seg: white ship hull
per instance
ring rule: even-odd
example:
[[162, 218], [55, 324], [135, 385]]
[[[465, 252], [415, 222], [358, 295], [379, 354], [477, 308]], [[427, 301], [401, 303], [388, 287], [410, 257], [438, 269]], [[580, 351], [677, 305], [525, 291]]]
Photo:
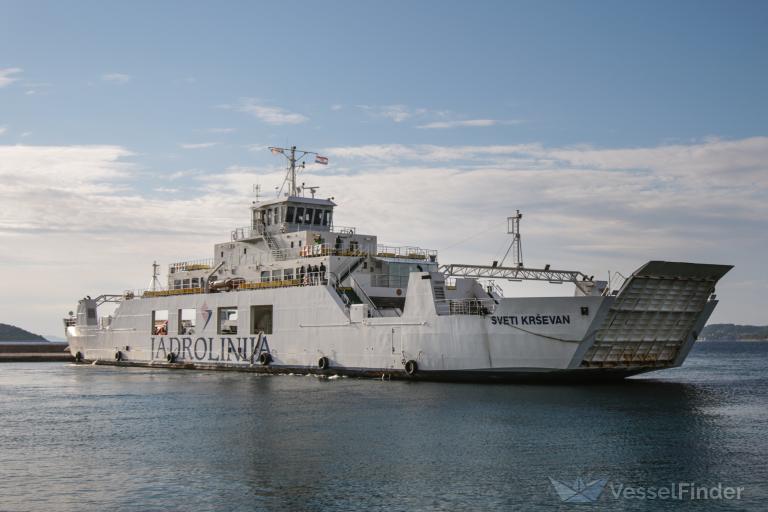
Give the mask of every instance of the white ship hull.
[[[617, 294], [543, 298], [496, 298], [492, 308], [446, 308], [435, 296], [435, 283], [441, 279], [437, 272], [412, 272], [405, 293], [405, 305], [400, 316], [368, 317], [366, 306], [349, 307], [330, 284], [319, 281], [311, 285], [122, 299], [108, 325], [100, 324], [87, 310], [96, 307], [96, 300], [81, 300], [77, 317], [66, 329], [71, 353], [78, 361], [109, 364], [198, 369], [225, 369], [274, 373], [316, 373], [391, 378], [446, 380], [586, 379], [614, 378], [681, 365], [715, 306], [714, 284], [731, 267], [680, 263], [650, 262], [634, 273]], [[252, 306], [272, 306], [272, 324], [268, 333], [253, 327]], [[168, 311], [167, 332], [153, 333], [153, 313]], [[195, 310], [194, 332], [184, 333], [180, 311]], [[236, 308], [238, 318], [222, 331], [221, 311]]]

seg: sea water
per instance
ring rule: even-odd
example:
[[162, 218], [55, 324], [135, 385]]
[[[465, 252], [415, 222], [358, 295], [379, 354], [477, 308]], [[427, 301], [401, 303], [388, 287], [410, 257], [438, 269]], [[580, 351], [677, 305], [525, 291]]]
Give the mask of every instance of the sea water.
[[[768, 499], [768, 343], [699, 342], [682, 368], [652, 373], [614, 384], [576, 385], [455, 384], [193, 371], [44, 363], [9, 363], [0, 365], [0, 511], [163, 510], [390, 510], [766, 510]], [[682, 496], [650, 499], [648, 492], [684, 483], [706, 488], [742, 488], [739, 499]], [[551, 479], [576, 488], [593, 484], [599, 487], [586, 505], [564, 502]]]

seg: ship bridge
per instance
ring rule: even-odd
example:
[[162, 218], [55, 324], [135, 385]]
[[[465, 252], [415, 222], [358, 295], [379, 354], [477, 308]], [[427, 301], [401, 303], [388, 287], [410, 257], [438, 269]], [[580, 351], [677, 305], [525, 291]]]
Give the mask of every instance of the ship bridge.
[[320, 231], [331, 231], [333, 227], [333, 208], [337, 205], [330, 199], [311, 198], [296, 196], [287, 196], [257, 203], [252, 206], [252, 229], [258, 232], [273, 234], [305, 230]]

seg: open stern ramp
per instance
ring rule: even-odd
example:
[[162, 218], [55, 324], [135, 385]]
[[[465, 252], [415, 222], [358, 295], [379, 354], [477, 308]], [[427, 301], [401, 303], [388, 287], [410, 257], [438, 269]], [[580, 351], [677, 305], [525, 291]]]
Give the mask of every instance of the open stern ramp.
[[571, 367], [588, 368], [636, 368], [640, 371], [667, 367], [680, 366], [717, 303], [713, 295], [717, 281], [730, 270], [733, 266], [659, 261], [650, 261], [634, 272], [624, 284], [612, 304], [600, 327], [593, 334], [593, 342], [584, 344], [585, 350], [578, 350]]

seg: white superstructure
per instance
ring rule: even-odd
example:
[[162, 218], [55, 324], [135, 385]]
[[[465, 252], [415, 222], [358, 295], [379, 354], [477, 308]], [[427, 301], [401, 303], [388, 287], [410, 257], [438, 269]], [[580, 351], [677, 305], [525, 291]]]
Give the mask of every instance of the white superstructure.
[[[334, 224], [334, 198], [316, 198], [317, 187], [297, 186], [296, 177], [302, 158], [313, 154], [292, 148], [269, 148], [288, 157], [289, 165], [282, 196], [252, 204], [249, 226], [232, 230], [229, 241], [215, 245], [213, 258], [170, 264], [167, 286], [158, 286], [156, 266], [151, 290], [85, 298], [64, 322], [70, 350], [77, 361], [117, 364], [275, 372], [306, 372], [451, 380], [489, 380], [620, 377], [681, 364], [715, 306], [714, 285], [732, 266], [653, 261], [636, 270], [617, 291], [579, 272], [523, 267], [519, 241], [519, 213], [510, 219], [515, 265], [438, 265], [437, 252], [417, 247], [386, 247], [378, 244], [377, 237]], [[573, 297], [507, 298], [488, 279], [532, 280], [574, 283]], [[113, 315], [99, 316], [99, 306], [107, 302], [118, 303]]]

